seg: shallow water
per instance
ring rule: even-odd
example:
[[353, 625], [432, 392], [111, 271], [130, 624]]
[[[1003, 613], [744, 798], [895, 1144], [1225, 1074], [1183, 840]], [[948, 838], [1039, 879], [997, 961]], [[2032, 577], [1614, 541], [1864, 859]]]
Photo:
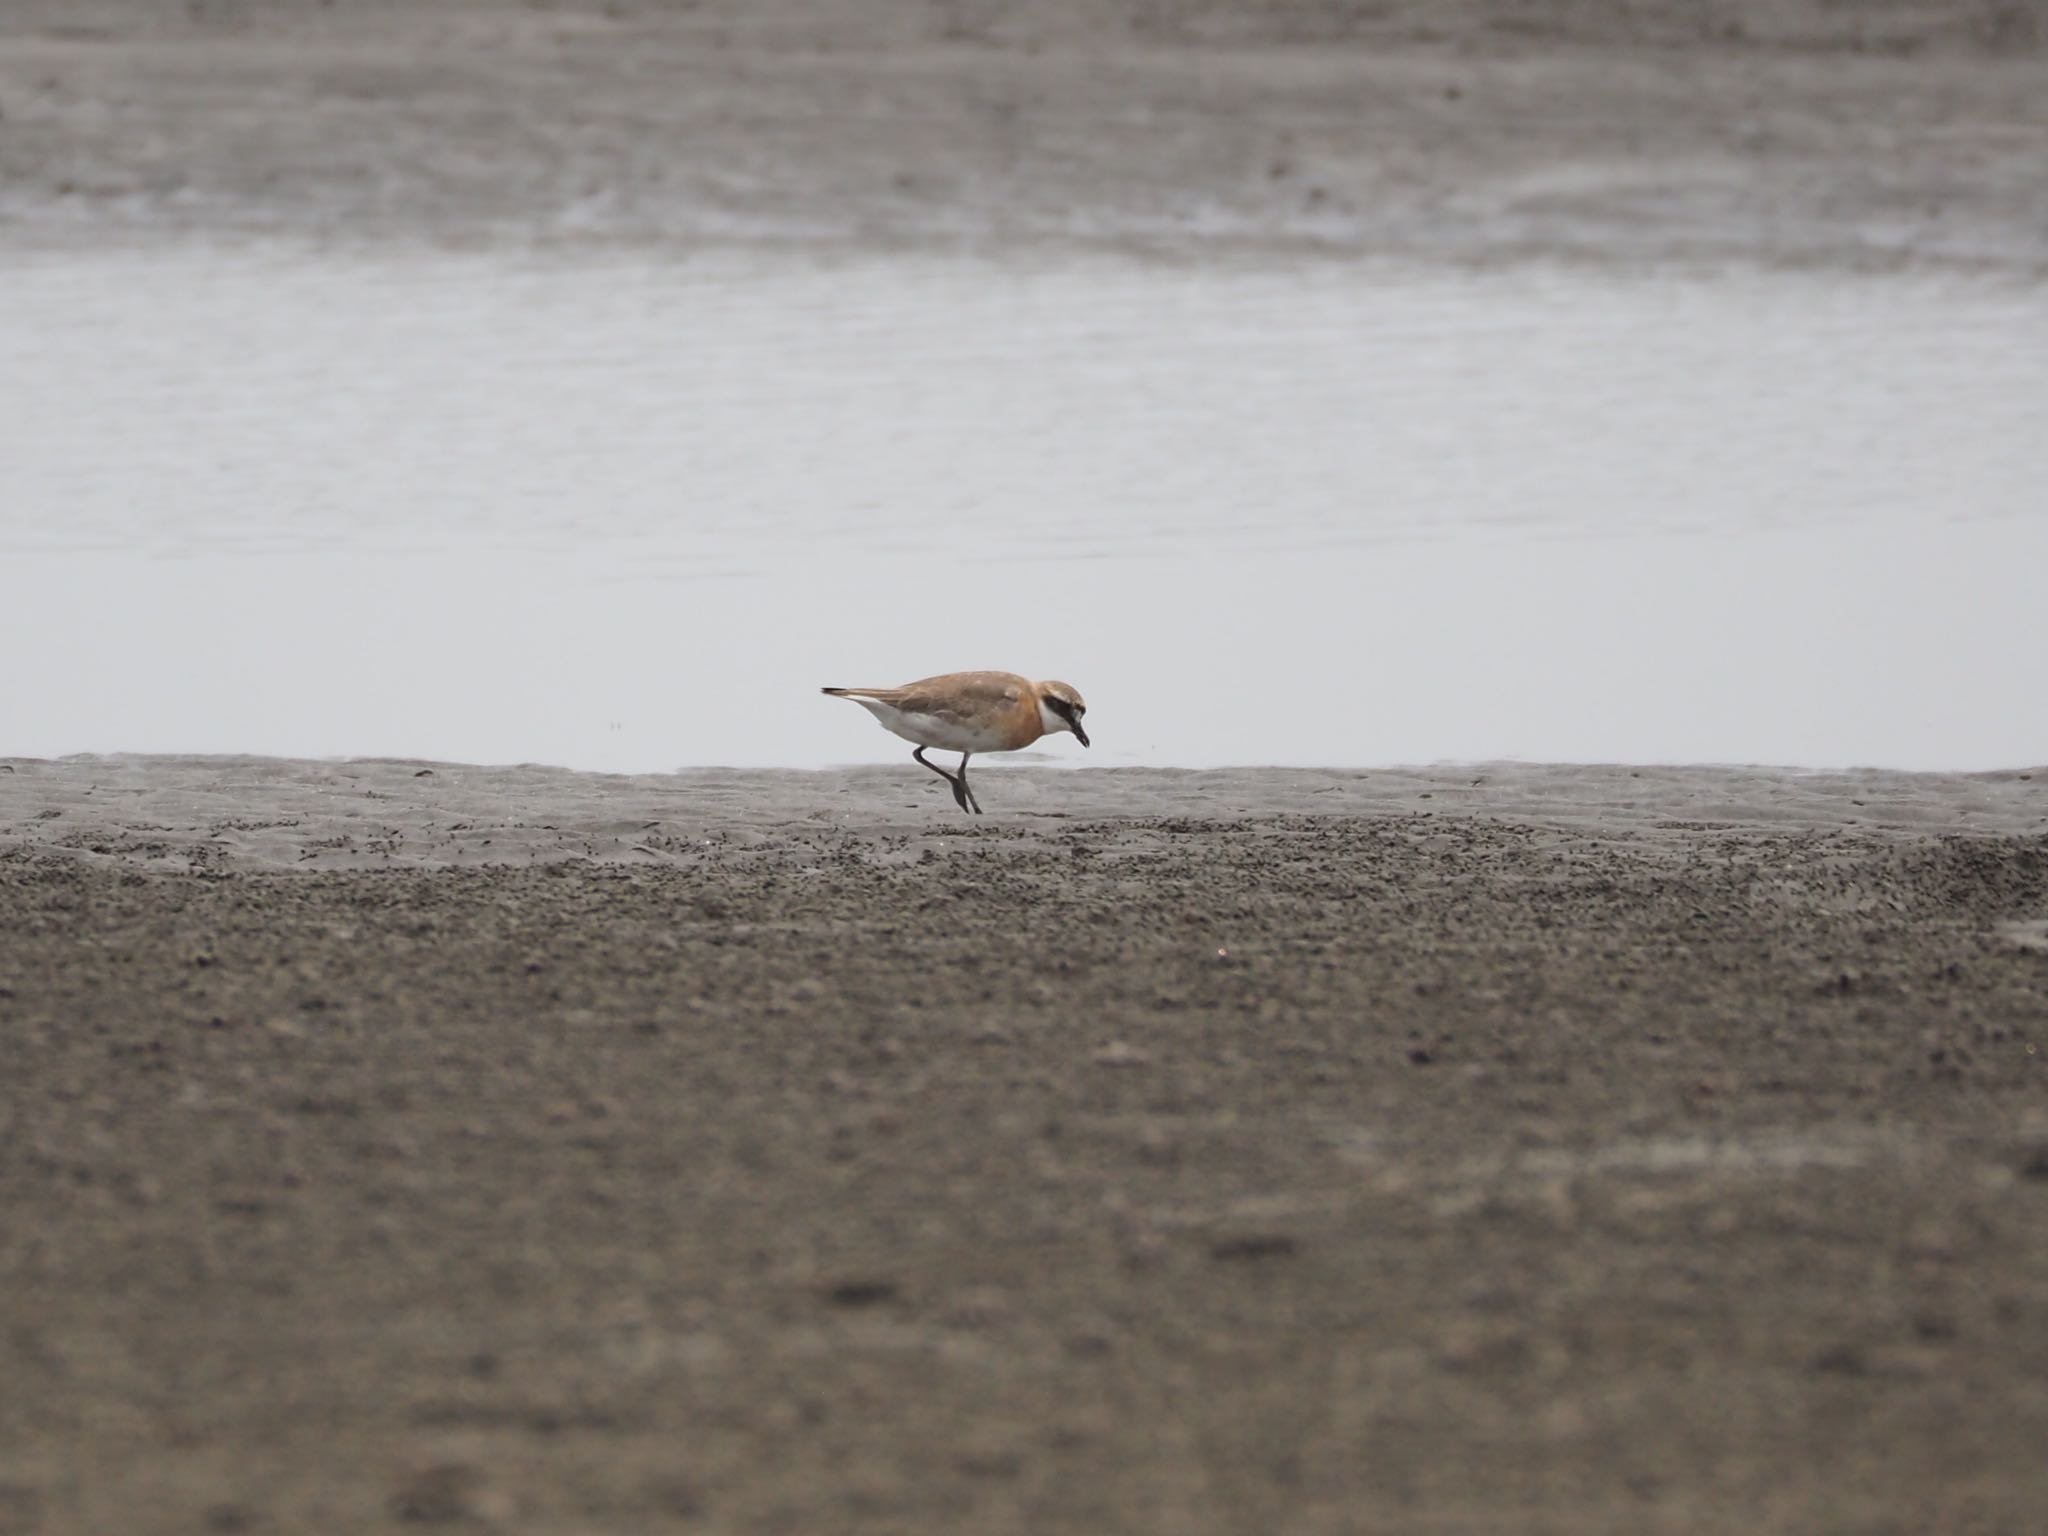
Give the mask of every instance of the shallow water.
[[1364, 764], [1496, 757], [1982, 768], [2048, 761], [2048, 294], [1932, 279], [1741, 275], [1445, 274], [1341, 265], [1228, 269], [1086, 262], [1030, 269], [941, 260], [532, 261], [409, 253], [373, 257], [197, 251], [0, 260], [0, 558], [7, 568], [0, 754], [177, 750], [549, 761], [603, 769], [892, 760], [901, 746], [816, 685], [893, 683], [936, 670], [993, 665], [1070, 679], [1089, 695], [1093, 753], [1059, 737], [1047, 755], [1093, 762]]

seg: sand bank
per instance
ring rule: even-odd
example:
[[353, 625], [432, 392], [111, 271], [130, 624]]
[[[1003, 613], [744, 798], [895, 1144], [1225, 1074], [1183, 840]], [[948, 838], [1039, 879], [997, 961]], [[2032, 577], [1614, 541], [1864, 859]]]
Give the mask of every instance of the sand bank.
[[1361, 774], [988, 771], [977, 821], [901, 770], [619, 778], [445, 765], [90, 758], [0, 771], [0, 1381], [0, 1522], [11, 1532], [378, 1529], [434, 1520], [525, 1531], [1544, 1531], [2025, 1529], [2048, 1492], [2048, 870], [2048, 779], [1533, 767]]
[[572, 861], [698, 866], [729, 846], [793, 849], [823, 834], [896, 843], [917, 857], [927, 848], [1035, 846], [1062, 821], [1106, 822], [1105, 834], [1151, 836], [1160, 822], [1269, 823], [1278, 818], [1494, 817], [1592, 841], [1639, 840], [1648, 850], [1684, 844], [1686, 833], [1756, 831], [1894, 839], [1936, 834], [2048, 834], [2048, 772], [2023, 769], [1973, 774], [1503, 763], [1386, 769], [1097, 770], [983, 765], [993, 816], [948, 816], [945, 786], [911, 764], [812, 771], [701, 768], [670, 775], [618, 776], [531, 765], [490, 767], [405, 760], [303, 761], [254, 757], [80, 756], [56, 760], [0, 759], [0, 834], [20, 855], [54, 855], [158, 870], [240, 868], [380, 869]]
[[1015, 6], [790, 0], [719, 7], [438, 0], [436, 4], [114, 0], [17, 0], [0, 20], [0, 231], [16, 242], [144, 240], [170, 235], [260, 235], [335, 244], [390, 240], [521, 246], [795, 244], [823, 249], [968, 248], [1015, 258], [1071, 247], [1189, 256], [1318, 252], [1461, 263], [1526, 259], [2043, 271], [2039, 209], [2048, 190], [2048, 34], [2037, 8], [2004, 0], [1845, 6], [1815, 0], [1437, 5], [1127, 3]]

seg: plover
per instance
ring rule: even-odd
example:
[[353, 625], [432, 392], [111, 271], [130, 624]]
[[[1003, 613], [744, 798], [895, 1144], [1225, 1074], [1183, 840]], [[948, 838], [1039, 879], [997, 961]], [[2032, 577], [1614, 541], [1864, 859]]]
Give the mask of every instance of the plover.
[[[826, 695], [852, 699], [870, 711], [885, 729], [916, 744], [913, 759], [948, 781], [962, 812], [983, 813], [966, 779], [968, 759], [976, 753], [1019, 750], [1051, 732], [1070, 731], [1085, 748], [1090, 742], [1082, 723], [1087, 707], [1076, 689], [1061, 681], [1036, 682], [1016, 674], [998, 671], [971, 671], [935, 676], [892, 689], [822, 687]], [[927, 747], [962, 753], [958, 773], [951, 773], [923, 757]]]

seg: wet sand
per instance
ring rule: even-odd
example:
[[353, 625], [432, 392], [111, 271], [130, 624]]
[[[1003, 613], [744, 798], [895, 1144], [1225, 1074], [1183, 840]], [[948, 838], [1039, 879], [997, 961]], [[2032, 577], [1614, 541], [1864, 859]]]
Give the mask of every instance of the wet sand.
[[2048, 772], [1948, 776], [1506, 766], [1375, 773], [987, 770], [976, 820], [911, 768], [607, 778], [549, 770], [221, 759], [14, 760], [0, 767], [0, 1527], [10, 1531], [341, 1531], [430, 1524], [523, 1531], [2022, 1531], [2048, 1487]]
[[14, 243], [132, 242], [179, 236], [538, 247], [792, 244], [815, 249], [969, 249], [1019, 260], [1041, 250], [1106, 249], [1191, 259], [1315, 252], [1461, 264], [1524, 260], [1950, 269], [2039, 275], [2048, 268], [2048, 27], [2038, 6], [2006, 0], [1917, 0], [1874, 6], [1799, 0], [1386, 4], [1054, 0], [1044, 5], [776, 0], [734, 6], [281, 0], [14, 0], [0, 16], [0, 227]]

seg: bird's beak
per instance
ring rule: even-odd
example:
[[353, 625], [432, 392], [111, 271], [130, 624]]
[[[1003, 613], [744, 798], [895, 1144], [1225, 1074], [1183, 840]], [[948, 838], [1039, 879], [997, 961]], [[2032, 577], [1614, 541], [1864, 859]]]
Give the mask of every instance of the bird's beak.
[[1085, 749], [1090, 745], [1089, 739], [1085, 730], [1079, 722], [1075, 721], [1072, 726], [1073, 733]]

